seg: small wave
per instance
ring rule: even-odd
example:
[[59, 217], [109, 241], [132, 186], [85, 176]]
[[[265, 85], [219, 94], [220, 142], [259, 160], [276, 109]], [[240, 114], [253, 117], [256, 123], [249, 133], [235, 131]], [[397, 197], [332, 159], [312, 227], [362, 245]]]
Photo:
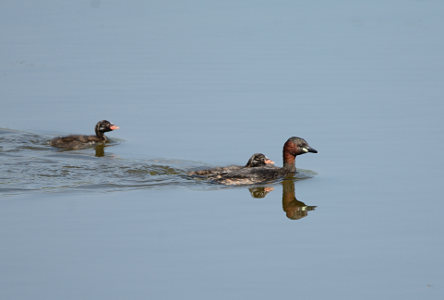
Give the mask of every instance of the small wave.
[[[83, 190], [108, 191], [151, 188], [172, 185], [184, 185], [206, 189], [219, 189], [228, 187], [212, 183], [204, 179], [200, 180], [187, 175], [188, 171], [202, 165], [191, 161], [171, 160], [159, 158], [146, 160], [142, 159], [127, 159], [118, 157], [100, 150], [102, 155], [98, 155], [89, 149], [70, 151], [61, 151], [48, 145], [48, 140], [52, 137], [0, 128], [0, 190], [0, 194], [13, 194], [40, 191], [47, 192], [59, 192], [68, 190], [75, 191]], [[313, 177], [316, 173], [309, 170], [298, 169], [298, 173], [294, 176], [294, 180], [301, 180]], [[274, 184], [280, 181], [269, 183]]]
[[[159, 164], [160, 160], [136, 161], [104, 155], [93, 155], [90, 149], [75, 151], [60, 151], [49, 146], [48, 142], [51, 137], [30, 133], [0, 128], [0, 175], [0, 193], [19, 193], [33, 191], [63, 191], [68, 189], [75, 190], [81, 189], [96, 190], [143, 188], [174, 183], [185, 183], [185, 179], [179, 175], [185, 174], [184, 170], [168, 165]], [[110, 145], [117, 145], [116, 141]]]

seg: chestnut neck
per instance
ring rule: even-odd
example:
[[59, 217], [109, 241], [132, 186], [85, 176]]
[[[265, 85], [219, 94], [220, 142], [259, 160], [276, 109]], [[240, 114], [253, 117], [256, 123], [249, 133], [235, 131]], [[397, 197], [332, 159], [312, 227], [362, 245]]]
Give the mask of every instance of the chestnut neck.
[[296, 172], [295, 161], [295, 156], [290, 153], [287, 150], [287, 153], [284, 149], [283, 156], [283, 168], [285, 169], [289, 172]]

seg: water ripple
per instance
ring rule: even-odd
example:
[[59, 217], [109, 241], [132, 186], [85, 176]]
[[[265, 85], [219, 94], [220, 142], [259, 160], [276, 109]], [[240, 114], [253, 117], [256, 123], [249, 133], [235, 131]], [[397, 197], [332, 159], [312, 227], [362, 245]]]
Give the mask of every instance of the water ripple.
[[[139, 160], [119, 158], [104, 152], [103, 146], [99, 146], [95, 153], [89, 149], [74, 151], [60, 151], [49, 146], [48, 141], [51, 137], [6, 129], [0, 129], [0, 193], [7, 194], [13, 194], [38, 191], [57, 192], [68, 190], [108, 191], [119, 190], [149, 188], [170, 185], [191, 185], [206, 188], [223, 188], [204, 180], [197, 180], [186, 175], [188, 170], [192, 167], [196, 168], [195, 163], [185, 161], [163, 160]], [[307, 178], [313, 176], [308, 171], [301, 174]]]
[[43, 191], [84, 190], [94, 190], [98, 191], [143, 188], [171, 184], [183, 184], [189, 181], [185, 176], [186, 170], [174, 167], [173, 165], [163, 165], [157, 160], [137, 160], [123, 159], [105, 155], [96, 155], [89, 149], [77, 151], [58, 151], [49, 146], [48, 141], [51, 137], [6, 129], [0, 129], [0, 193], [11, 194], [33, 191]]

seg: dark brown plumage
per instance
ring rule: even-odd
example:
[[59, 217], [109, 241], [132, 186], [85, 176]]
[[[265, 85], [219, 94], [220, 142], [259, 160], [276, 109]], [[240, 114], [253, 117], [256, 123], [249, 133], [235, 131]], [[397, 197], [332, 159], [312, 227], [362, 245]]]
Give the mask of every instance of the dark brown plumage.
[[283, 147], [283, 160], [284, 164], [282, 168], [268, 165], [254, 168], [244, 168], [235, 170], [231, 170], [209, 178], [215, 182], [227, 185], [233, 185], [252, 184], [275, 180], [281, 178], [292, 175], [296, 172], [295, 161], [296, 156], [310, 152], [317, 153], [317, 150], [309, 146], [307, 142], [303, 139], [298, 137], [290, 137], [285, 143]]
[[54, 138], [50, 141], [50, 145], [55, 147], [62, 148], [68, 150], [76, 150], [85, 148], [93, 145], [99, 143], [105, 143], [108, 141], [104, 133], [118, 129], [120, 128], [106, 120], [102, 120], [97, 123], [95, 127], [95, 135], [72, 135], [61, 137]]
[[245, 166], [239, 166], [235, 165], [224, 167], [220, 167], [202, 170], [193, 171], [188, 173], [188, 175], [197, 176], [207, 177], [211, 176], [215, 176], [229, 172], [234, 170], [238, 170], [244, 168], [252, 168], [262, 166], [271, 165], [275, 163], [267, 157], [261, 153], [254, 153], [247, 162]]

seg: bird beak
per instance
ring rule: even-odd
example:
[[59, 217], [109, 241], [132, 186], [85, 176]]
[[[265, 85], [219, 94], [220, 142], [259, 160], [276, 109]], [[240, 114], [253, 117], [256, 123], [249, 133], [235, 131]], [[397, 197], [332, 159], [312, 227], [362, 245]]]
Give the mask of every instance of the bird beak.
[[308, 152], [317, 153], [319, 152], [315, 149], [311, 147], [308, 147], [307, 151], [308, 149]]
[[270, 165], [274, 165], [274, 161], [271, 160], [267, 158], [265, 160], [265, 164]]
[[318, 153], [319, 152], [315, 149], [309, 146], [305, 147], [303, 147], [302, 150], [304, 153], [310, 152], [314, 153]]
[[116, 125], [112, 124], [110, 127], [111, 130], [115, 130], [121, 128], [117, 126]]

